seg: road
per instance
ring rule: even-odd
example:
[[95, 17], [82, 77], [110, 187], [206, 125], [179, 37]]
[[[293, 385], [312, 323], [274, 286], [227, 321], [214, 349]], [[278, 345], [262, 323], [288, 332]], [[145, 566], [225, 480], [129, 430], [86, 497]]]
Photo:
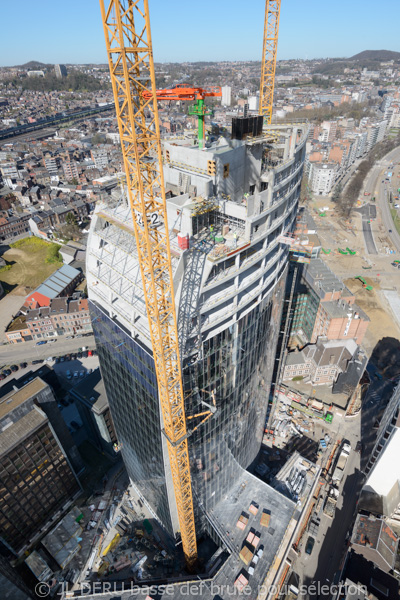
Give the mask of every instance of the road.
[[89, 349], [95, 349], [95, 343], [93, 335], [86, 337], [76, 338], [69, 340], [58, 337], [56, 342], [44, 344], [36, 347], [36, 342], [25, 342], [18, 344], [7, 344], [0, 347], [0, 366], [4, 366], [12, 364], [18, 364], [22, 362], [29, 362], [38, 359], [44, 359], [50, 356], [55, 357], [63, 355], [67, 353], [77, 352], [79, 347], [86, 347]]
[[369, 204], [365, 204], [362, 208], [357, 210], [362, 214], [362, 229], [366, 246], [367, 252], [368, 254], [377, 255], [378, 253], [376, 248], [374, 239], [370, 223], [372, 218], [376, 219], [376, 206]]
[[397, 251], [400, 252], [400, 236], [395, 227], [393, 221], [390, 211], [390, 206], [387, 194], [391, 188], [390, 183], [383, 183], [386, 177], [384, 174], [392, 162], [396, 165], [400, 160], [400, 148], [396, 148], [388, 154], [374, 166], [371, 172], [371, 179], [374, 183], [373, 187], [366, 189], [375, 195], [377, 204], [381, 210], [382, 222], [386, 230], [388, 235]]

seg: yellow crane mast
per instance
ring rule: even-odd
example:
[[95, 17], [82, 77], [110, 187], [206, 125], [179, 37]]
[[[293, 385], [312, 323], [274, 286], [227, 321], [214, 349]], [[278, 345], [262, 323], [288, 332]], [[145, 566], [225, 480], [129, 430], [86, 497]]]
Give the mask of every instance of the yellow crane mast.
[[273, 99], [275, 76], [277, 52], [280, 12], [281, 0], [266, 0], [262, 59], [261, 64], [260, 98], [259, 103], [259, 114], [264, 116], [264, 122], [269, 125], [272, 120]]
[[186, 422], [177, 329], [164, 183], [153, 56], [149, 17], [148, 0], [100, 0], [100, 4], [116, 111], [139, 261], [144, 292], [157, 378], [160, 403], [168, 449], [178, 514], [183, 549], [188, 566], [193, 566], [197, 557], [197, 550], [190, 469], [187, 439], [188, 435]]

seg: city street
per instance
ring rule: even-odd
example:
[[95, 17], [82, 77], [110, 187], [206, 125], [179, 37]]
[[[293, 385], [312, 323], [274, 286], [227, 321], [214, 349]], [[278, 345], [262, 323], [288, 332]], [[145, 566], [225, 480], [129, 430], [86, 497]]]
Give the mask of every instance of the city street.
[[95, 349], [94, 335], [87, 336], [72, 339], [68, 339], [60, 337], [53, 342], [37, 346], [35, 341], [23, 342], [19, 344], [7, 344], [0, 346], [0, 366], [4, 366], [12, 364], [18, 364], [22, 362], [28, 362], [39, 359], [45, 359], [48, 357], [55, 357], [65, 355], [66, 353], [77, 352], [79, 348]]
[[[293, 569], [301, 578], [303, 585], [309, 585], [316, 581], [323, 585], [333, 583], [337, 583], [345, 554], [347, 549], [347, 543], [355, 516], [358, 496], [364, 481], [364, 476], [361, 470], [365, 465], [374, 445], [376, 434], [376, 430], [372, 427], [377, 415], [387, 403], [393, 388], [390, 381], [373, 379], [364, 398], [361, 412], [357, 417], [337, 419], [337, 415], [334, 421], [337, 438], [349, 440], [352, 448], [346, 467], [345, 476], [339, 487], [340, 494], [333, 520], [323, 513], [322, 506], [318, 515], [321, 521], [312, 555], [305, 554], [305, 548], [309, 534], [308, 530], [304, 534], [300, 550], [301, 554], [297, 559]], [[361, 441], [363, 447], [361, 455], [355, 452], [357, 441]], [[319, 596], [307, 594], [302, 596], [302, 600], [315, 600]], [[326, 495], [328, 486], [320, 493]], [[320, 600], [325, 597], [320, 595]]]

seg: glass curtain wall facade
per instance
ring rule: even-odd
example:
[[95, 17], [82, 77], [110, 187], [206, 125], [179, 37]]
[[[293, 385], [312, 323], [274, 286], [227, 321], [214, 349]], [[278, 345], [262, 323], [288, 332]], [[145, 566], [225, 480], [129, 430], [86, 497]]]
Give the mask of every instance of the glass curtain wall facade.
[[[273, 369], [285, 280], [284, 268], [279, 283], [269, 297], [244, 316], [239, 321], [203, 343], [202, 359], [191, 365], [186, 365], [183, 370], [184, 386], [188, 396], [195, 389], [211, 392], [191, 396], [186, 408], [187, 414], [195, 414], [204, 409], [199, 400], [212, 404], [211, 390], [215, 391], [217, 412], [188, 438], [197, 521], [200, 526], [204, 524], [204, 510], [210, 510], [219, 502], [237, 476], [238, 469], [247, 467], [257, 455], [261, 444], [268, 403], [268, 395]], [[123, 458], [129, 477], [153, 509], [165, 528], [173, 534], [162, 444], [162, 419], [159, 407], [156, 375], [152, 355], [131, 337], [120, 324], [113, 321], [104, 310], [91, 301], [90, 308], [94, 317], [93, 324], [102, 372]]]
[[[284, 274], [272, 293], [237, 322], [203, 343], [202, 357], [195, 364], [184, 367], [184, 381], [186, 392], [195, 389], [215, 392], [217, 412], [195, 431], [189, 439], [192, 478], [195, 495], [200, 505], [197, 516], [204, 524], [204, 510], [210, 511], [221, 501], [236, 479], [241, 468], [246, 469], [256, 457], [260, 448], [264, 429], [268, 404], [268, 395], [273, 371], [285, 280]], [[211, 404], [211, 393], [198, 392], [203, 401]], [[187, 407], [187, 414], [198, 412], [201, 405]]]
[[121, 452], [129, 477], [149, 504], [166, 529], [172, 534], [173, 530], [171, 521], [166, 484], [161, 434], [161, 418], [159, 406], [157, 382], [153, 358], [150, 353], [137, 342], [130, 335], [122, 326], [111, 319], [105, 310], [90, 301], [90, 309], [94, 318], [93, 325], [102, 373]]

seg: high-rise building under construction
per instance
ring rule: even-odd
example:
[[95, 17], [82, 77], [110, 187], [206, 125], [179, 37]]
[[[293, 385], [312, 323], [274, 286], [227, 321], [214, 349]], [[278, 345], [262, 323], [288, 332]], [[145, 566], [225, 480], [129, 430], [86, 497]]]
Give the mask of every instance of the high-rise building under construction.
[[[190, 138], [163, 140], [163, 162], [176, 308], [186, 413], [190, 464], [196, 522], [212, 530], [212, 514], [258, 453], [265, 425], [287, 269], [289, 246], [282, 243], [282, 236], [294, 230], [304, 161], [307, 126], [289, 124], [274, 126], [262, 134], [257, 118], [233, 120], [232, 137], [217, 137], [200, 150]], [[88, 292], [101, 369], [122, 455], [131, 481], [151, 512], [172, 535], [179, 530], [178, 518], [166, 438], [164, 432], [144, 295], [130, 207], [122, 195], [96, 207], [92, 220], [87, 251]], [[190, 416], [203, 412], [209, 416], [190, 420]]]

